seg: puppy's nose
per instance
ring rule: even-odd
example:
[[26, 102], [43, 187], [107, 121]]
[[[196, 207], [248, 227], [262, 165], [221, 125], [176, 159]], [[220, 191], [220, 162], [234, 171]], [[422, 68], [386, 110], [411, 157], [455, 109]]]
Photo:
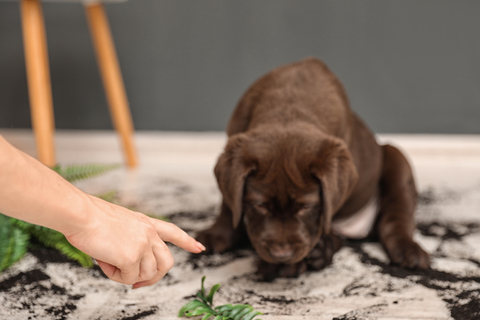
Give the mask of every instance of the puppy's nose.
[[294, 252], [292, 248], [288, 245], [281, 245], [275, 244], [270, 246], [269, 250], [271, 257], [275, 260], [279, 262], [284, 262], [289, 261], [292, 257], [293, 259]]

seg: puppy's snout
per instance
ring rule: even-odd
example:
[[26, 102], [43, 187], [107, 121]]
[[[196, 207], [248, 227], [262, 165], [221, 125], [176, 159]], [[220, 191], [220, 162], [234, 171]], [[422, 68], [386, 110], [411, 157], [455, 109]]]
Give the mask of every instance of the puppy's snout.
[[294, 255], [294, 251], [289, 244], [272, 244], [269, 249], [269, 252], [272, 258], [278, 262], [286, 262], [292, 259]]

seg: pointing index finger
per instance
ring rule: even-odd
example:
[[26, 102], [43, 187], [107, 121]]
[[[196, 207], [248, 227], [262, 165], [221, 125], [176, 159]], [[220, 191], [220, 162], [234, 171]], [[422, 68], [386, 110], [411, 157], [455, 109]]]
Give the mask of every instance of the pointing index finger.
[[199, 242], [189, 235], [184, 231], [172, 223], [154, 219], [151, 220], [156, 229], [159, 236], [163, 241], [171, 243], [183, 249], [193, 253], [199, 253], [205, 251], [205, 247]]

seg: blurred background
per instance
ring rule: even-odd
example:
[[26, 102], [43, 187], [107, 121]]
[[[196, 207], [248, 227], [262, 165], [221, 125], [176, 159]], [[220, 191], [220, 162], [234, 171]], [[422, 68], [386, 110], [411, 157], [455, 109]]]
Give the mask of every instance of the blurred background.
[[[257, 78], [274, 67], [314, 55], [324, 60], [345, 85], [353, 109], [378, 133], [455, 133], [480, 134], [480, 1], [414, 0], [393, 1], [373, 0], [352, 1], [232, 0], [131, 0], [124, 3], [105, 4], [121, 66], [136, 130], [215, 131], [223, 130], [236, 103], [247, 87]], [[83, 8], [80, 3], [45, 2], [43, 6], [46, 24], [56, 125], [60, 129], [111, 129], [112, 126]], [[30, 119], [19, 7], [18, 1], [0, 2], [0, 128], [30, 128]]]

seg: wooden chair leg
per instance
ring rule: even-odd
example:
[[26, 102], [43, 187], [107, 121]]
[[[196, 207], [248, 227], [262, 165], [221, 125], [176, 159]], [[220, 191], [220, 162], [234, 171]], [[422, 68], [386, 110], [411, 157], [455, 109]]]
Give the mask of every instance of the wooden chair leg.
[[56, 164], [54, 140], [54, 120], [51, 85], [45, 30], [43, 15], [41, 5], [39, 0], [21, 0], [21, 11], [27, 78], [31, 112], [32, 125], [35, 135], [38, 157], [39, 160], [46, 165], [52, 167]]
[[86, 12], [101, 74], [102, 76], [112, 118], [115, 127], [122, 141], [126, 158], [127, 166], [132, 167], [137, 166], [137, 156], [133, 140], [133, 134], [134, 130], [127, 98], [121, 73], [107, 18], [102, 4], [97, 2], [92, 2], [85, 5]]

